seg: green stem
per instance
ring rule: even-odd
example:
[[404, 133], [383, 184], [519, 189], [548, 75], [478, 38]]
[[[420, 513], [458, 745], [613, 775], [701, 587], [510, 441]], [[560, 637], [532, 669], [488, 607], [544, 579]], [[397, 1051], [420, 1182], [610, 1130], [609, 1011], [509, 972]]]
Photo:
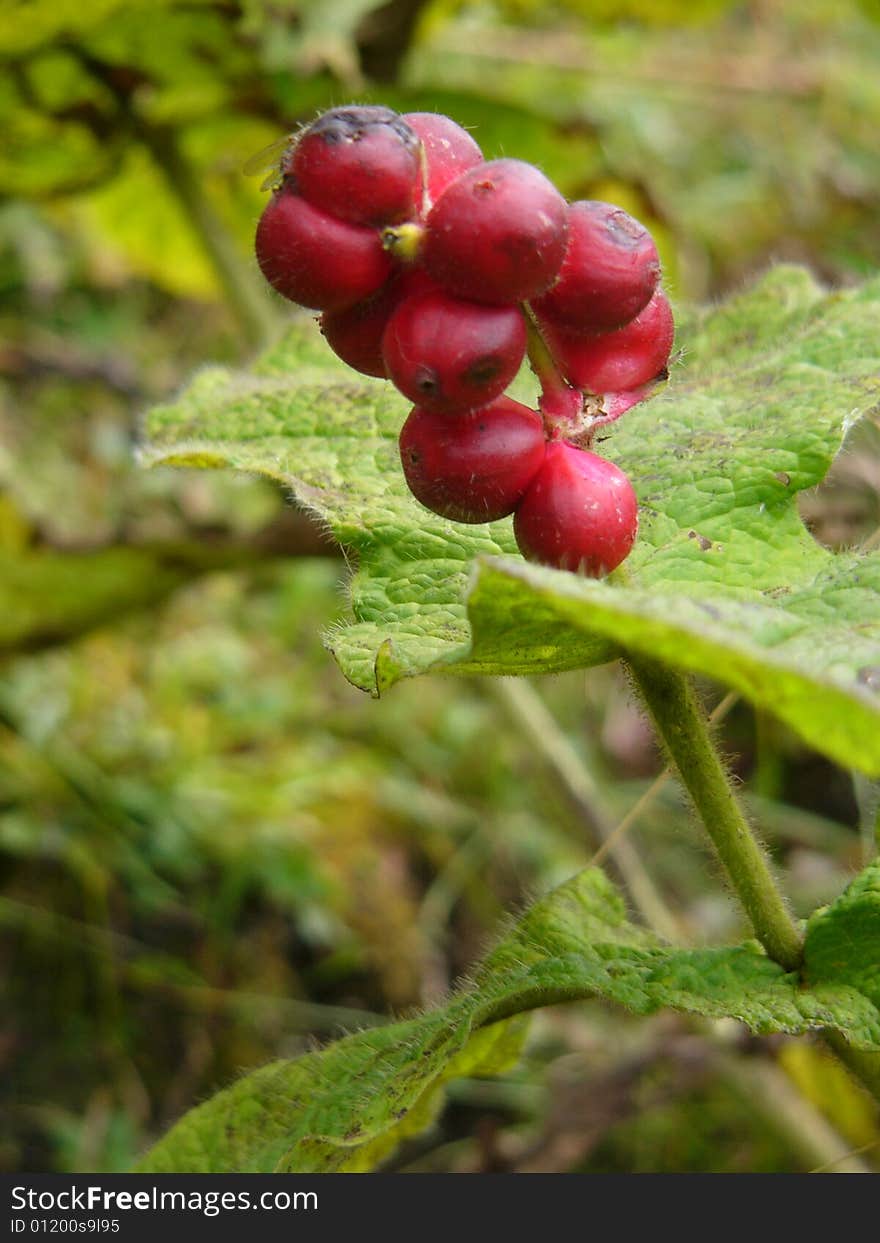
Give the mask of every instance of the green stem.
[[541, 333], [531, 309], [527, 303], [522, 305], [527, 329], [527, 352], [530, 365], [541, 386], [540, 409], [543, 417], [548, 438], [554, 439], [567, 433], [576, 434], [582, 430], [579, 425], [579, 418], [583, 410], [583, 395], [569, 385], [560, 372], [550, 350]]
[[738, 804], [729, 779], [708, 732], [706, 720], [689, 680], [667, 666], [629, 654], [626, 659], [661, 737], [698, 812], [757, 935], [770, 957], [788, 970], [796, 970], [801, 960], [803, 942], [772, 876], [767, 856], [755, 837]]

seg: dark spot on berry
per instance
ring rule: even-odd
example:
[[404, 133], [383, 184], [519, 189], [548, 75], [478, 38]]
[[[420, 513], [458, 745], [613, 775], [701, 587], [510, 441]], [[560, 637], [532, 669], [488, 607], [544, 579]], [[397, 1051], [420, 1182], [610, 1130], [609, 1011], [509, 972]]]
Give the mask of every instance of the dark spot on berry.
[[775, 473], [775, 477], [778, 481], [781, 484], [785, 487], [789, 486], [791, 482], [791, 478], [788, 472], [780, 471]]
[[393, 110], [377, 106], [365, 106], [358, 108], [344, 108], [332, 109], [324, 113], [311, 124], [304, 133], [319, 136], [325, 144], [333, 146], [344, 142], [356, 142], [365, 137], [369, 130], [384, 126], [393, 130], [395, 134], [406, 146], [414, 148], [418, 146], [418, 137], [408, 124]]
[[616, 246], [622, 249], [635, 249], [643, 242], [646, 231], [636, 220], [627, 213], [621, 210], [608, 218], [605, 225], [606, 230]]
[[497, 356], [488, 355], [475, 361], [466, 371], [464, 377], [467, 382], [477, 385], [482, 385], [491, 381], [501, 372], [502, 362]]
[[425, 396], [434, 396], [439, 392], [440, 386], [436, 371], [430, 368], [420, 368], [416, 373], [414, 383], [418, 391]]

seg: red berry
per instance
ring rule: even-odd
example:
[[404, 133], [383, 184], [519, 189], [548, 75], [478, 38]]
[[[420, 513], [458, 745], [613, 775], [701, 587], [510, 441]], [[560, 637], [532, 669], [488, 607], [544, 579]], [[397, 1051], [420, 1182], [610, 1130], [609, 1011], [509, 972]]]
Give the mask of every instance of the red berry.
[[564, 255], [568, 231], [566, 202], [542, 172], [528, 164], [514, 159], [499, 159], [471, 168], [446, 189], [427, 217], [423, 254], [425, 266], [437, 282], [457, 296], [491, 304], [508, 304], [530, 299], [544, 292], [556, 277]]
[[425, 409], [441, 412], [461, 413], [484, 406], [501, 394], [517, 373], [526, 351], [526, 326], [519, 307], [491, 307], [453, 298], [439, 289], [405, 299], [394, 312], [384, 333], [382, 348], [388, 376], [403, 394]]
[[578, 335], [567, 332], [554, 322], [539, 315], [541, 327], [554, 358], [567, 379], [577, 387], [597, 394], [621, 392], [636, 389], [661, 375], [669, 359], [674, 338], [674, 323], [671, 308], [662, 290], [658, 289], [642, 312], [622, 328], [607, 333]]
[[556, 283], [534, 305], [535, 311], [570, 329], [601, 332], [617, 328], [629, 322], [647, 305], [657, 286], [660, 268], [656, 247], [648, 231], [628, 213], [610, 204], [598, 201], [579, 201], [569, 205], [569, 229], [567, 250]]
[[341, 219], [355, 224], [381, 226], [399, 223], [415, 213], [421, 186], [420, 142], [415, 132], [398, 114], [384, 107], [365, 107], [335, 108], [322, 114], [298, 138], [286, 171], [295, 178], [300, 194], [312, 204]]
[[421, 269], [411, 269], [392, 276], [374, 297], [339, 311], [325, 312], [320, 319], [320, 328], [331, 349], [352, 368], [364, 374], [385, 379], [387, 374], [382, 351], [382, 338], [391, 315], [405, 298], [432, 287], [431, 279]]
[[371, 296], [382, 286], [392, 270], [392, 261], [383, 248], [380, 234], [375, 230], [345, 223], [311, 205], [295, 193], [288, 182], [266, 205], [256, 231], [256, 256], [264, 276], [277, 291], [290, 300], [308, 308], [334, 310], [344, 308]]
[[436, 201], [445, 189], [463, 173], [483, 161], [482, 151], [472, 137], [460, 126], [445, 115], [425, 112], [405, 113], [402, 118], [417, 134], [422, 143], [427, 173], [425, 189], [429, 207]]
[[390, 282], [372, 298], [339, 311], [325, 312], [319, 320], [320, 330], [334, 353], [352, 368], [360, 373], [381, 378], [386, 378], [385, 366], [381, 350], [382, 335], [392, 311], [399, 301]]
[[400, 455], [406, 480], [416, 499], [435, 513], [458, 522], [477, 523], [499, 520], [513, 511], [544, 461], [545, 443], [542, 421], [535, 411], [507, 397], [502, 397], [478, 411], [456, 415], [440, 414], [416, 407], [410, 414], [399, 436]]
[[638, 524], [638, 508], [635, 494], [627, 476], [608, 460], [559, 440], [548, 445], [543, 465], [516, 510], [513, 529], [519, 548], [527, 559], [598, 578], [614, 569], [628, 556], [636, 537]]

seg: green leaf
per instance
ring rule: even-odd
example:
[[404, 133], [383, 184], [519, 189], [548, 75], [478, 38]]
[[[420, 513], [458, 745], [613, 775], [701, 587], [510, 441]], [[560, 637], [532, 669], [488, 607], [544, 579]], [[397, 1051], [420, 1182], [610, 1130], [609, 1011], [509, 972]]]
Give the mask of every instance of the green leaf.
[[805, 941], [804, 975], [813, 986], [832, 981], [852, 986], [880, 1009], [880, 859], [867, 867], [850, 885], [843, 895], [832, 904], [814, 913], [809, 920]]
[[880, 1010], [861, 988], [862, 976], [841, 982], [831, 973], [808, 988], [764, 955], [757, 945], [695, 950], [670, 948], [627, 921], [622, 899], [602, 871], [588, 868], [535, 905], [486, 959], [471, 983], [443, 1008], [414, 1019], [358, 1033], [296, 1060], [275, 1063], [251, 1074], [186, 1115], [145, 1157], [138, 1169], [150, 1172], [312, 1172], [368, 1170], [390, 1155], [402, 1139], [428, 1127], [442, 1105], [441, 1086], [454, 1076], [497, 1073], [517, 1058], [524, 1034], [523, 1013], [537, 1006], [599, 996], [642, 1015], [666, 1007], [713, 1018], [732, 1016], [759, 1033], [836, 1029], [857, 1049], [880, 1050]]
[[665, 392], [616, 423], [603, 450], [628, 471], [640, 496], [641, 530], [624, 586], [527, 565], [516, 554], [510, 522], [463, 527], [427, 513], [408, 495], [400, 470], [395, 439], [408, 407], [386, 383], [359, 379], [334, 358], [304, 319], [248, 374], [206, 368], [177, 402], [150, 412], [144, 461], [235, 468], [271, 476], [329, 524], [338, 539], [357, 553], [358, 568], [351, 585], [352, 623], [329, 636], [328, 645], [351, 682], [378, 695], [400, 678], [429, 671], [494, 674], [563, 670], [608, 661], [624, 646], [722, 681], [787, 723], [813, 745], [845, 765], [880, 774], [880, 555], [832, 554], [815, 544], [797, 514], [796, 493], [820, 483], [853, 420], [875, 405], [880, 389], [880, 280], [849, 292], [825, 294], [801, 269], [780, 266], [735, 300], [687, 318], [678, 335], [683, 358]]

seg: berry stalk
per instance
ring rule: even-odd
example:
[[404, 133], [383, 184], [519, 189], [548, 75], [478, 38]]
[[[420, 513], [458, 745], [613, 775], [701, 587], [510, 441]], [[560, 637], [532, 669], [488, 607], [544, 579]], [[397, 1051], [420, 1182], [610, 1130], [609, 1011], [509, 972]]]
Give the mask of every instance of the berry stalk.
[[571, 387], [561, 374], [538, 326], [530, 307], [524, 304], [527, 333], [527, 356], [532, 370], [541, 385], [541, 396], [538, 403], [548, 440], [564, 438], [584, 447], [589, 447], [589, 441], [582, 438], [584, 430], [582, 419], [584, 408], [584, 398], [581, 392]]
[[406, 265], [415, 265], [420, 258], [424, 240], [424, 228], [420, 223], [410, 222], [385, 228], [382, 233], [382, 244], [385, 250], [395, 259], [399, 262]]

